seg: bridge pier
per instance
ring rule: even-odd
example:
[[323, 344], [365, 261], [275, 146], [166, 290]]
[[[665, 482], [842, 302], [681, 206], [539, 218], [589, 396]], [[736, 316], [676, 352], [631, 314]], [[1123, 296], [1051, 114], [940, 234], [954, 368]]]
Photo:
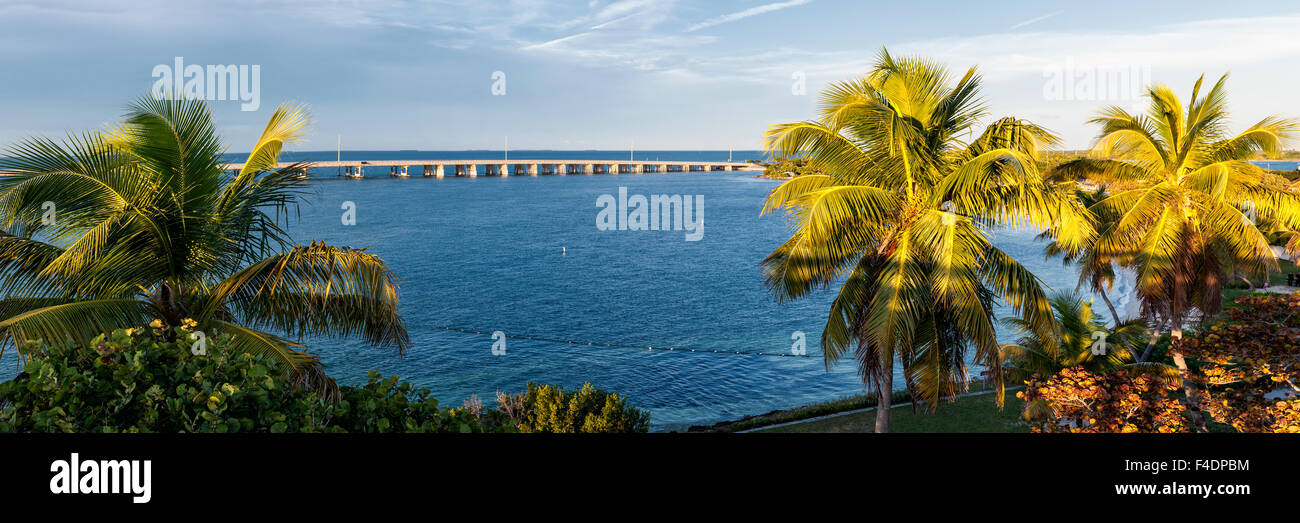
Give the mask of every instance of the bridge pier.
[[[321, 162], [316, 168], [338, 167], [340, 176], [355, 179], [364, 178], [364, 167], [389, 167], [389, 177], [409, 177], [412, 166], [421, 167], [423, 177], [463, 176], [473, 178], [482, 173], [488, 176], [510, 176], [567, 175], [671, 173], [690, 172], [733, 172], [755, 169], [752, 164], [738, 162], [644, 161], [621, 162], [617, 161], [591, 161], [557, 162], [553, 160], [530, 161], [526, 160], [515, 163], [503, 163], [499, 160], [470, 160], [394, 160]], [[219, 167], [233, 176], [238, 173], [243, 164], [225, 164]], [[289, 163], [282, 163], [278, 167], [287, 167]]]

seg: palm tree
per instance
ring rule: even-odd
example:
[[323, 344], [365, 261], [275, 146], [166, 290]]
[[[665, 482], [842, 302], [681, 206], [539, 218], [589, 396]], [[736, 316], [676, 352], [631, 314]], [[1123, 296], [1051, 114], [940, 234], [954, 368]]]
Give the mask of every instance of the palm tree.
[[1109, 328], [1095, 312], [1091, 303], [1072, 293], [1059, 292], [1051, 295], [1049, 299], [1058, 328], [1055, 332], [1040, 332], [1021, 318], [1005, 318], [1001, 320], [1004, 325], [1015, 330], [1019, 336], [1015, 344], [1001, 345], [1001, 359], [1006, 363], [1005, 374], [1010, 380], [1021, 381], [1035, 374], [1050, 376], [1066, 368], [1080, 366], [1091, 373], [1104, 373], [1125, 368], [1173, 379], [1179, 378], [1176, 370], [1163, 364], [1141, 363], [1136, 360], [1145, 334], [1146, 323], [1139, 319], [1131, 319]]
[[223, 146], [204, 101], [145, 98], [132, 104], [123, 124], [113, 129], [73, 136], [60, 143], [44, 138], [29, 138], [7, 149], [0, 161], [0, 342], [0, 350], [12, 341], [21, 351], [28, 340], [87, 342], [99, 333], [157, 321], [162, 331], [173, 338], [188, 318], [209, 337], [227, 337], [231, 350], [266, 355], [284, 362], [296, 377], [313, 385], [331, 387], [316, 356], [283, 336], [358, 334], [371, 344], [405, 350], [410, 342], [398, 309], [395, 278], [379, 257], [357, 249], [320, 244], [293, 245], [284, 228], [298, 196], [305, 191], [306, 163], [277, 169], [277, 158], [284, 144], [299, 140], [310, 120], [303, 108], [284, 104], [275, 111], [241, 171], [229, 175], [223, 167]]
[[[1045, 249], [1047, 257], [1062, 255], [1064, 264], [1072, 264], [1079, 270], [1079, 278], [1076, 290], [1087, 284], [1089, 290], [1099, 295], [1107, 307], [1117, 327], [1122, 321], [1108, 295], [1113, 285], [1116, 276], [1115, 267], [1116, 260], [1110, 255], [1096, 248], [1095, 236], [1082, 249], [1073, 251], [1052, 240]], [[1106, 197], [1106, 185], [1100, 185], [1092, 192], [1078, 190], [1074, 193], [1078, 201], [1089, 208]], [[1093, 214], [1093, 229], [1103, 232], [1113, 226], [1117, 218], [1114, 213], [1099, 212]], [[1040, 238], [1050, 239], [1053, 232], [1049, 230], [1041, 233]]]
[[[1094, 311], [1091, 303], [1072, 293], [1058, 292], [1049, 297], [1058, 328], [1056, 332], [1041, 332], [1020, 318], [1006, 318], [1001, 320], [1004, 325], [1015, 330], [1019, 336], [1015, 344], [1001, 345], [1000, 357], [1006, 364], [1004, 371], [1006, 377], [1014, 381], [1024, 381], [1035, 375], [1052, 376], [1064, 369], [1078, 366], [1094, 374], [1107, 373], [1122, 369], [1131, 371], [1134, 375], [1145, 373], [1177, 383], [1180, 377], [1176, 369], [1160, 363], [1144, 363], [1139, 360], [1139, 350], [1147, 325], [1140, 319], [1130, 319], [1109, 328]], [[1046, 404], [1040, 400], [1026, 405], [1023, 413], [1028, 420], [1039, 417], [1049, 412]]]
[[[1077, 243], [1092, 234], [1081, 208], [1045, 184], [1036, 163], [1040, 149], [1058, 140], [1040, 126], [1013, 118], [998, 119], [968, 143], [962, 140], [986, 112], [979, 98], [980, 80], [973, 67], [953, 85], [945, 67], [921, 58], [895, 58], [882, 49], [872, 70], [862, 78], [833, 84], [823, 93], [819, 120], [776, 125], [766, 135], [767, 148], [776, 156], [801, 156], [825, 175], [807, 175], [785, 182], [771, 193], [762, 212], [785, 208], [798, 226], [792, 237], [762, 261], [766, 279], [778, 300], [800, 299], [816, 289], [841, 283], [820, 340], [828, 369], [856, 340], [855, 357], [866, 388], [875, 385], [880, 403], [875, 431], [888, 432], [894, 365], [900, 363], [908, 386], [934, 410], [940, 398], [952, 395], [967, 384], [966, 354], [973, 345], [976, 362], [993, 370], [995, 385], [1002, 389], [993, 311], [996, 298], [1006, 299], [1017, 316], [1045, 331], [1054, 328], [1049, 305], [1036, 277], [989, 241], [986, 230], [1023, 223], [1041, 228], [1063, 222], [1074, 225]], [[1067, 228], [1059, 227], [1061, 242], [1074, 248]]]
[[1207, 318], [1220, 312], [1224, 282], [1230, 269], [1259, 276], [1279, 267], [1265, 235], [1256, 224], [1265, 219], [1290, 229], [1300, 228], [1300, 194], [1270, 184], [1265, 171], [1247, 161], [1259, 153], [1278, 154], [1299, 128], [1296, 121], [1270, 115], [1236, 136], [1227, 133], [1226, 74], [1202, 97], [1202, 76], [1193, 87], [1190, 104], [1186, 106], [1168, 86], [1152, 85], [1145, 94], [1150, 101], [1146, 114], [1134, 115], [1117, 106], [1106, 107], [1091, 121], [1102, 129], [1089, 157], [1062, 164], [1061, 171], [1098, 180], [1119, 180], [1135, 187], [1112, 195], [1090, 208], [1095, 212], [1114, 212], [1119, 221], [1097, 239], [1098, 250], [1121, 258], [1137, 273], [1137, 288], [1144, 316], [1157, 324], [1167, 324], [1174, 342], [1169, 353], [1182, 375], [1190, 413], [1199, 431], [1204, 429], [1192, 380], [1187, 378], [1187, 363], [1178, 348], [1183, 326], [1194, 309]]

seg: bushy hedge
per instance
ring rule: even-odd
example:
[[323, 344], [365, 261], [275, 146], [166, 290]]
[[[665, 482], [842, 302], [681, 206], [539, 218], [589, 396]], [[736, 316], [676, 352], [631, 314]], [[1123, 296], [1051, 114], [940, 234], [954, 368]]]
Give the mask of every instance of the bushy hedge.
[[550, 385], [539, 385], [529, 382], [524, 393], [513, 396], [498, 394], [499, 410], [513, 421], [521, 432], [588, 433], [623, 432], [647, 432], [650, 415], [627, 404], [626, 399], [616, 394], [597, 389], [587, 382], [579, 391], [565, 391], [561, 387]]
[[[146, 329], [127, 329], [100, 336], [88, 347], [61, 345], [44, 347], [32, 356], [16, 379], [0, 383], [0, 432], [460, 432], [536, 432], [645, 430], [647, 415], [627, 405], [621, 397], [594, 390], [562, 397], [566, 402], [561, 409], [552, 404], [555, 395], [549, 392], [515, 404], [561, 413], [555, 418], [512, 417], [525, 411], [500, 408], [485, 411], [478, 402], [467, 402], [465, 407], [442, 408], [427, 389], [371, 371], [366, 385], [338, 387], [338, 397], [326, 398], [316, 391], [293, 385], [274, 359], [224, 350], [224, 339], [211, 342], [206, 355], [192, 355], [188, 344], [161, 339]], [[505, 398], [530, 397], [525, 393]]]

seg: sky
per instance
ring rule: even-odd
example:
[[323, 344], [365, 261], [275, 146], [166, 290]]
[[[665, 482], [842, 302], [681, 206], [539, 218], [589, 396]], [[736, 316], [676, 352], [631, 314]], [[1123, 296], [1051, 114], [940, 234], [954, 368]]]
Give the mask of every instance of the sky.
[[982, 74], [989, 119], [1011, 115], [1043, 124], [1062, 136], [1068, 149], [1088, 147], [1097, 130], [1085, 122], [1102, 105], [1140, 106], [1139, 85], [1164, 82], [1186, 97], [1201, 73], [1214, 80], [1227, 72], [1234, 129], [1241, 129], [1272, 113], [1299, 118], [1300, 4], [1291, 1], [1032, 1], [642, 0], [441, 0], [224, 0], [0, 0], [0, 145], [32, 135], [58, 136], [108, 125], [120, 118], [129, 102], [154, 90], [159, 66], [173, 69], [178, 56], [185, 65], [257, 65], [260, 106], [247, 112], [239, 100], [212, 100], [218, 127], [234, 152], [249, 150], [277, 103], [291, 101], [309, 105], [315, 121], [308, 141], [291, 147], [297, 150], [369, 149], [404, 150], [502, 149], [507, 139], [511, 149], [758, 149], [770, 125], [813, 118], [823, 87], [865, 73], [883, 45], [894, 55], [921, 55], [947, 64], [957, 77], [972, 65]]

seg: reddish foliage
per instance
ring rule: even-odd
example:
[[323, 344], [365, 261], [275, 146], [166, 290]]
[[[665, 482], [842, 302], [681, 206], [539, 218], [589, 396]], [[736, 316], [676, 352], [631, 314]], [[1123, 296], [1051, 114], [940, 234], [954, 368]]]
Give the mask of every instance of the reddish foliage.
[[1131, 376], [1123, 370], [1108, 374], [1093, 374], [1080, 367], [1066, 368], [1044, 382], [1036, 375], [1028, 381], [1026, 389], [1016, 395], [1032, 405], [1041, 405], [1050, 410], [1050, 414], [1033, 426], [1034, 432], [1185, 432], [1188, 428], [1182, 415], [1184, 408], [1180, 402], [1171, 396], [1179, 387], [1146, 374]]
[[1228, 311], [1230, 321], [1220, 323], [1179, 343], [1183, 353], [1198, 362], [1199, 370], [1192, 375], [1199, 385], [1202, 409], [1215, 420], [1230, 425], [1242, 432], [1300, 432], [1300, 397], [1295, 386], [1300, 383], [1300, 295], [1275, 295], [1262, 297], [1245, 297], [1235, 300], [1242, 307]]

